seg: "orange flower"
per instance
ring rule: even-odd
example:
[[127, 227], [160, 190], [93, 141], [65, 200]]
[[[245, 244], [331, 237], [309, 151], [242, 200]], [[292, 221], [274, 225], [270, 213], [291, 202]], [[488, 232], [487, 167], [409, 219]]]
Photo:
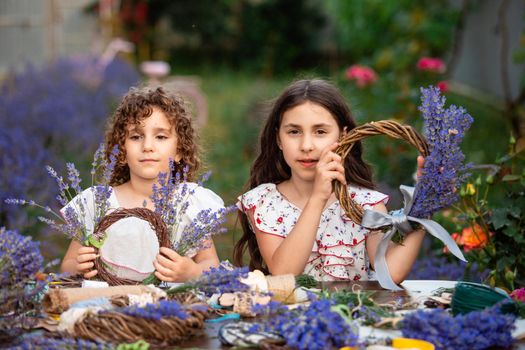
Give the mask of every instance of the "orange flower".
[[[481, 249], [487, 244], [489, 236], [487, 234], [480, 225], [476, 224], [472, 226], [467, 227], [462, 230], [461, 234], [455, 233], [452, 234], [451, 237], [458, 245], [463, 246], [464, 251], [467, 252], [474, 249]], [[450, 251], [445, 246], [442, 252], [447, 253]]]

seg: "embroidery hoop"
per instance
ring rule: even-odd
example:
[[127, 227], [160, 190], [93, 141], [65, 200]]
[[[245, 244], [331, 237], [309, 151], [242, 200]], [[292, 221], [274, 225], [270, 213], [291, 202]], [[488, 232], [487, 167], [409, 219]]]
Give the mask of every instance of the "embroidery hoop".
[[[335, 152], [344, 159], [348, 156], [355, 143], [369, 136], [386, 135], [395, 139], [401, 139], [414, 146], [424, 158], [429, 155], [428, 145], [424, 137], [420, 134], [412, 127], [408, 125], [404, 125], [392, 120], [382, 120], [364, 124], [355, 128], [343, 135]], [[361, 224], [364, 211], [361, 205], [356, 202], [350, 197], [346, 188], [340, 181], [334, 181], [334, 192], [346, 214], [350, 219], [356, 223]]]
[[[111, 225], [119, 220], [130, 217], [136, 217], [144, 220], [148, 222], [153, 230], [156, 234], [160, 247], [170, 247], [170, 242], [168, 229], [166, 225], [159, 214], [152, 211], [146, 208], [134, 208], [130, 209], [120, 208], [104, 216], [94, 231], [93, 236], [99, 238], [99, 239], [105, 237], [105, 230], [109, 228]], [[142, 281], [133, 281], [135, 280], [121, 278], [114, 275], [106, 268], [106, 264], [102, 261], [99, 255], [94, 262], [94, 267], [98, 272], [98, 276], [112, 286], [123, 285], [133, 285], [142, 284]], [[99, 249], [95, 248], [95, 252], [98, 254]]]

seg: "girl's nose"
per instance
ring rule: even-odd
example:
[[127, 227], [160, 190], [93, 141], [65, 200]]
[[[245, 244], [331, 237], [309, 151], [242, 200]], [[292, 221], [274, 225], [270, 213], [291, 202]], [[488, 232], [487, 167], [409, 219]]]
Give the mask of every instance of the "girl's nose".
[[301, 145], [301, 150], [305, 152], [309, 152], [313, 150], [314, 148], [314, 146], [312, 140], [309, 136], [304, 136], [306, 137], [303, 137]]
[[144, 137], [143, 147], [143, 151], [147, 152], [148, 151], [152, 151], [153, 149], [153, 145], [152, 138], [146, 137]]

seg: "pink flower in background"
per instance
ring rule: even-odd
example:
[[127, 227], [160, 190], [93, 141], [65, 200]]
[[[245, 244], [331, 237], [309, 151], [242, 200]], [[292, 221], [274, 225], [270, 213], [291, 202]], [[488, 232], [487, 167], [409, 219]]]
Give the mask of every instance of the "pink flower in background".
[[346, 77], [350, 80], [355, 80], [358, 87], [363, 88], [373, 84], [377, 80], [377, 76], [375, 72], [372, 68], [365, 66], [357, 65], [353, 65], [346, 70]]
[[525, 302], [525, 288], [521, 288], [519, 289], [515, 289], [510, 295], [513, 300], [518, 301]]
[[449, 91], [449, 83], [446, 81], [441, 81], [437, 83], [437, 86], [442, 93], [445, 93]]
[[426, 57], [422, 57], [417, 63], [417, 68], [422, 71], [426, 71], [438, 73], [442, 73], [446, 70], [446, 66], [442, 59], [438, 58]]

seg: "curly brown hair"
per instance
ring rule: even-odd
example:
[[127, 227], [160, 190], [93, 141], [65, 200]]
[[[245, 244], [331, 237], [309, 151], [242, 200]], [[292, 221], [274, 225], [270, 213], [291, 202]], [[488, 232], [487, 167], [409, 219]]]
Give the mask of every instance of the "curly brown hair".
[[183, 168], [187, 166], [187, 181], [195, 180], [197, 171], [200, 165], [199, 149], [196, 141], [197, 137], [193, 126], [191, 117], [187, 111], [184, 101], [181, 97], [166, 91], [160, 87], [154, 89], [146, 87], [140, 88], [133, 87], [123, 98], [109, 122], [106, 131], [105, 139], [106, 147], [106, 158], [109, 162], [111, 152], [116, 144], [119, 150], [116, 163], [109, 185], [117, 186], [130, 180], [130, 171], [126, 161], [126, 154], [124, 146], [128, 131], [128, 126], [139, 124], [151, 115], [154, 107], [160, 109], [175, 129], [177, 140], [177, 154], [181, 157], [181, 161], [175, 164], [174, 171], [182, 174]]

